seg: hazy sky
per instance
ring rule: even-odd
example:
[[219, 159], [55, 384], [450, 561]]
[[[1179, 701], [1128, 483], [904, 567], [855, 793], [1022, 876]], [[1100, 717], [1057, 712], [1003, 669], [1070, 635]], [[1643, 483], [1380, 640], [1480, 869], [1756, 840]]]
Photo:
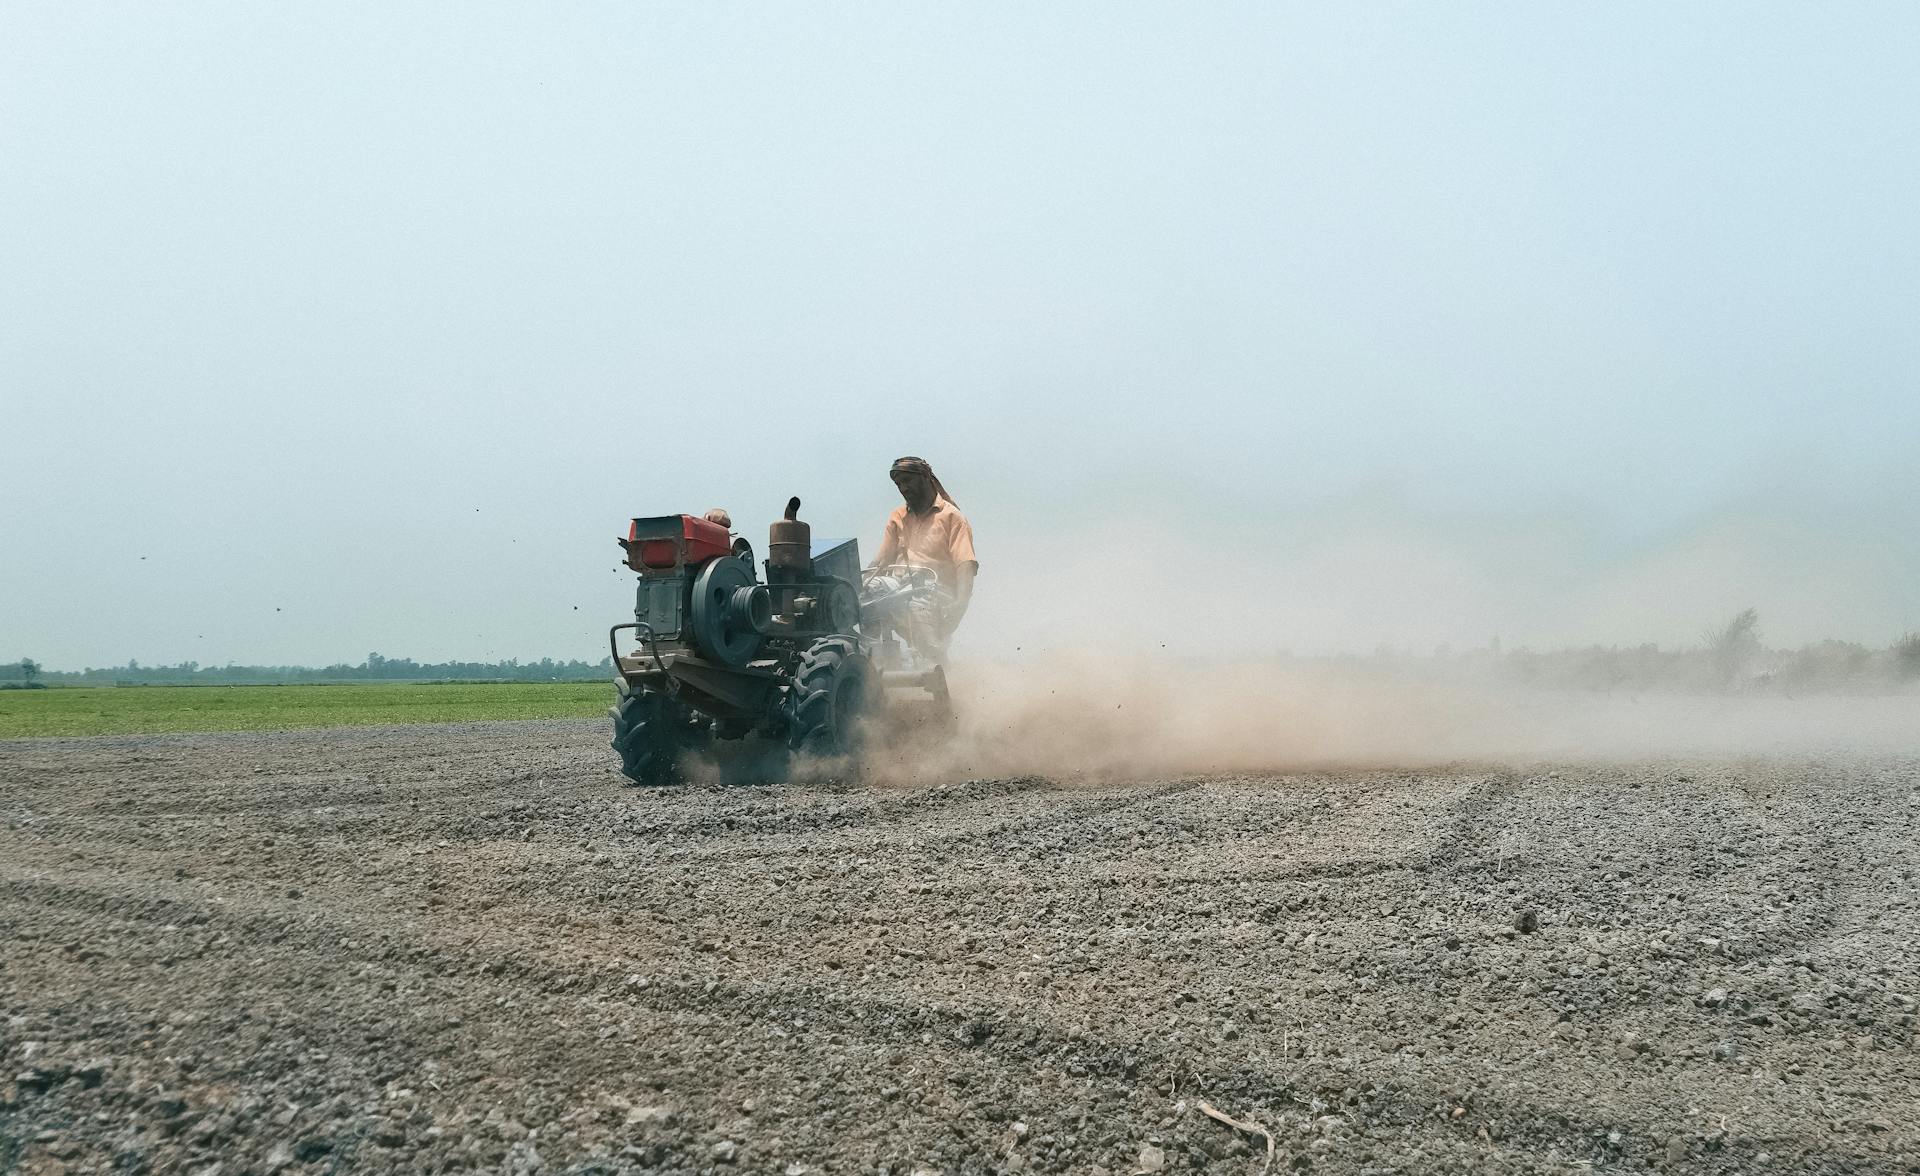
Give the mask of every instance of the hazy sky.
[[1859, 4], [1319, 5], [106, 5], [7, 2], [0, 10], [0, 651], [64, 668], [123, 661], [325, 661], [365, 656], [597, 656], [632, 595], [613, 540], [629, 516], [726, 505], [756, 543], [788, 493], [802, 494], [817, 534], [856, 532], [869, 552], [894, 497], [884, 469], [900, 453], [927, 455], [974, 520], [984, 570], [963, 651], [1103, 632], [1142, 646], [1372, 647], [1376, 642], [1686, 640], [1731, 608], [1757, 604], [1774, 640], [1885, 639], [1920, 622], [1920, 6]]

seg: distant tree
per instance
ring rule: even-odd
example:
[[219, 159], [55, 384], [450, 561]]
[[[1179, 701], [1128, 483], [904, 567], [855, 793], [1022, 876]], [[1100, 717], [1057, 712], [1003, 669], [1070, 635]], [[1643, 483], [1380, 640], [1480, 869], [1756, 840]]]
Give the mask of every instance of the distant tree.
[[22, 677], [26, 683], [31, 684], [35, 682], [41, 673], [41, 666], [31, 658], [22, 658], [19, 663]]
[[1902, 678], [1920, 678], [1920, 632], [1905, 634], [1893, 644], [1893, 648], [1896, 670]]
[[1757, 623], [1757, 610], [1750, 607], [1738, 613], [1722, 627], [1707, 630], [1704, 636], [1705, 643], [1719, 677], [1723, 683], [1732, 683], [1761, 649]]

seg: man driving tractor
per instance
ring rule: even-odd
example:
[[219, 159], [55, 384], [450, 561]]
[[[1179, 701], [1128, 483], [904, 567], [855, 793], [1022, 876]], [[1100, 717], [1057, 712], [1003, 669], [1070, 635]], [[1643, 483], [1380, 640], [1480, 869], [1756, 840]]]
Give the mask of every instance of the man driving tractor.
[[[861, 569], [854, 539], [813, 541], [797, 497], [788, 498], [784, 517], [769, 526], [767, 560], [757, 565], [746, 539], [732, 534], [729, 512], [716, 507], [703, 517], [685, 513], [631, 517], [620, 545], [637, 580], [633, 619], [609, 627], [608, 643], [616, 674], [611, 747], [619, 754], [621, 773], [636, 785], [655, 786], [681, 781], [683, 756], [720, 740], [779, 740], [788, 754], [820, 761], [850, 760], [857, 765], [870, 730], [952, 732], [955, 718], [943, 664], [948, 642], [969, 604], [977, 568], [970, 525], [925, 460], [905, 456], [890, 469], [904, 503], [890, 514], [874, 565]], [[634, 633], [623, 652], [620, 633]]]
[[889, 472], [904, 501], [887, 520], [878, 552], [868, 570], [870, 575], [932, 578], [936, 590], [915, 598], [898, 630], [901, 636], [922, 655], [943, 662], [950, 638], [969, 606], [978, 567], [970, 525], [925, 459], [909, 456], [896, 459]]

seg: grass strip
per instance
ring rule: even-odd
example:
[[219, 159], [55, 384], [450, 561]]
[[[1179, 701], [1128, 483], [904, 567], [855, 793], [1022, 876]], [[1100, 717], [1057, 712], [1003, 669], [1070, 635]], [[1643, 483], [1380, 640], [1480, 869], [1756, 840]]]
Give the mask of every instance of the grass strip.
[[349, 726], [433, 724], [493, 720], [603, 717], [614, 693], [611, 683], [567, 682], [555, 683], [393, 684], [328, 684], [243, 687], [99, 687], [0, 692], [0, 739], [43, 736], [94, 736], [197, 731], [264, 730]]

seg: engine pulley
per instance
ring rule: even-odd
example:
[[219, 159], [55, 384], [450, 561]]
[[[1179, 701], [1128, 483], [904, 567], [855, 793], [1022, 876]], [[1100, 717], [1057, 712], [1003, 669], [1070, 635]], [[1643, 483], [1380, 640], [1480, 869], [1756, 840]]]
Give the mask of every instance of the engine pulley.
[[692, 589], [690, 637], [704, 655], [725, 665], [739, 666], [747, 663], [761, 644], [763, 633], [771, 618], [771, 599], [765, 587], [756, 583], [751, 565], [731, 557], [711, 560], [697, 575]]

